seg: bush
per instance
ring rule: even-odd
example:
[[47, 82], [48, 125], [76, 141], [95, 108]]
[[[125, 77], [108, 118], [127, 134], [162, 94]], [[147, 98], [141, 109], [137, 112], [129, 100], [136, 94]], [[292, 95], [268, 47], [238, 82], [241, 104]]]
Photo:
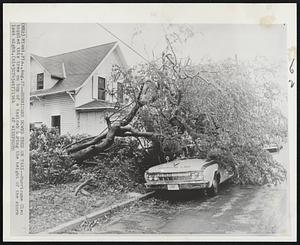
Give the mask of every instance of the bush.
[[30, 188], [35, 189], [72, 181], [75, 181], [81, 178], [81, 174], [80, 171], [76, 171], [76, 166], [73, 168], [74, 162], [63, 149], [63, 147], [83, 137], [81, 136], [75, 136], [65, 135], [61, 136], [56, 129], [50, 129], [43, 125], [40, 128], [35, 127], [30, 130]]
[[144, 149], [140, 147], [140, 143], [136, 139], [128, 138], [116, 138], [113, 146], [103, 154], [98, 154], [93, 160], [99, 163], [95, 166], [89, 167], [83, 167], [82, 172], [85, 179], [92, 178], [97, 187], [104, 191], [108, 190], [121, 192], [128, 191], [133, 191], [139, 189], [144, 181], [144, 173], [150, 164], [151, 166], [151, 161], [147, 162], [146, 158], [151, 153], [147, 153]]
[[66, 135], [59, 135], [57, 130], [47, 128], [44, 124], [39, 128], [32, 128], [30, 132], [30, 188], [33, 190], [59, 184], [77, 181], [83, 181], [90, 178], [94, 179], [94, 184], [105, 192], [106, 190], [117, 191], [123, 191], [134, 190], [140, 187], [144, 180], [143, 176], [146, 169], [150, 166], [154, 164], [152, 154], [147, 152], [141, 147], [139, 142], [135, 139], [126, 138], [116, 139], [114, 144], [110, 150], [89, 160], [98, 162], [96, 166], [83, 163], [76, 163], [62, 148], [87, 136], [80, 135], [76, 136]]

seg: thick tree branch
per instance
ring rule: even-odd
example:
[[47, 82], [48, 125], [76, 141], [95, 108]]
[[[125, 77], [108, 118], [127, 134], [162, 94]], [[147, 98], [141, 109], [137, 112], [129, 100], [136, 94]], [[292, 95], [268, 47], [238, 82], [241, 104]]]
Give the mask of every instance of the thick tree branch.
[[[111, 125], [111, 129], [104, 135], [102, 137], [102, 141], [101, 141], [98, 136], [97, 143], [91, 144], [93, 143], [88, 143], [88, 147], [82, 147], [81, 144], [78, 148], [81, 150], [73, 151], [70, 153], [72, 157], [78, 161], [81, 161], [91, 157], [99, 153], [108, 148], [114, 143], [114, 139], [119, 130], [120, 126], [120, 122], [116, 122]], [[95, 139], [92, 141], [95, 142]]]
[[87, 180], [82, 183], [76, 188], [75, 193], [74, 195], [77, 196], [78, 192], [83, 188], [88, 185], [92, 182], [92, 179], [89, 179]]
[[138, 111], [144, 104], [138, 101], [127, 115], [121, 122], [121, 126], [125, 126], [129, 124], [133, 119], [137, 113]]
[[105, 116], [105, 122], [106, 120], [108, 130], [112, 129], [111, 128], [111, 124], [110, 117], [109, 116]]
[[64, 148], [63, 146], [63, 149], [67, 149], [74, 145], [79, 144], [85, 141], [93, 139], [98, 136], [90, 136], [92, 137], [88, 137], [81, 140], [77, 141], [65, 146]]
[[85, 148], [93, 145], [98, 143], [102, 140], [107, 136], [107, 133], [103, 133], [95, 137], [91, 140], [85, 143], [84, 143], [77, 145], [74, 146], [68, 149], [67, 150], [68, 153], [70, 153], [81, 150]]
[[135, 102], [139, 102], [141, 98], [141, 94], [142, 95], [145, 84], [146, 83], [142, 83], [142, 84], [139, 91], [137, 98], [137, 101]]

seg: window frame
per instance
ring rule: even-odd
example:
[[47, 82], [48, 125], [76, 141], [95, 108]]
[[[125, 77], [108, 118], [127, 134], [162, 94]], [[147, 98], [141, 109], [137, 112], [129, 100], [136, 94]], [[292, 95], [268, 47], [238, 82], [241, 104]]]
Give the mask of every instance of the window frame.
[[61, 134], [62, 120], [62, 116], [60, 115], [51, 115], [51, 128], [58, 127], [58, 126], [53, 126], [54, 119], [53, 121], [54, 117], [59, 117], [59, 125], [58, 131], [59, 129], [59, 134]]
[[[45, 81], [44, 77], [45, 79], [44, 73], [37, 73], [36, 77], [37, 81], [36, 79], [37, 83], [37, 88], [36, 86], [37, 90], [41, 90], [44, 89], [44, 79]], [[42, 86], [40, 89], [39, 83], [42, 82]], [[41, 76], [42, 74], [42, 80], [39, 80], [39, 76]]]
[[[98, 91], [97, 92], [97, 99], [100, 100], [105, 101], [106, 99], [106, 79], [103, 77], [98, 76], [97, 79], [98, 86], [97, 87]], [[104, 82], [104, 86], [100, 86], [101, 82], [102, 81]], [[102, 98], [100, 95], [100, 94], [103, 96]]]

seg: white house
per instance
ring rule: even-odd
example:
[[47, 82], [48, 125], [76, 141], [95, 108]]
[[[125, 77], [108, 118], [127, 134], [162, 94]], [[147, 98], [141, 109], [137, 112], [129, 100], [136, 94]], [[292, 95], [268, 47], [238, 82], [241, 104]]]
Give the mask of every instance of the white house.
[[[95, 135], [102, 131], [106, 126], [104, 119], [105, 113], [112, 110], [117, 102], [123, 103], [123, 85], [121, 80], [113, 82], [110, 78], [113, 65], [117, 65], [126, 68], [126, 62], [119, 47], [117, 42], [115, 42], [48, 57], [42, 57], [32, 54], [30, 58], [30, 77], [31, 81], [30, 100], [30, 123], [36, 126], [44, 124], [50, 127], [58, 127], [61, 134], [76, 134], [81, 133]], [[118, 91], [117, 96], [114, 96], [107, 92], [113, 90]]]

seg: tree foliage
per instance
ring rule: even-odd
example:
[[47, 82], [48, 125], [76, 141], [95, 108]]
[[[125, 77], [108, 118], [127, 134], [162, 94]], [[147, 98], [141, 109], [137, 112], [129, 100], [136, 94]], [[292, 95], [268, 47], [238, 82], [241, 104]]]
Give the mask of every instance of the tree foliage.
[[[159, 144], [160, 156], [156, 159], [159, 164], [167, 156], [173, 158], [187, 146], [193, 144], [197, 149], [196, 153], [199, 157], [216, 158], [227, 167], [236, 169], [236, 181], [240, 183], [250, 183], [254, 184], [277, 183], [284, 180], [286, 176], [286, 172], [284, 168], [273, 160], [269, 153], [262, 149], [264, 144], [277, 140], [284, 140], [287, 136], [287, 120], [276, 104], [281, 95], [277, 85], [279, 75], [276, 65], [268, 63], [263, 58], [245, 62], [231, 59], [220, 62], [204, 62], [199, 65], [192, 65], [189, 59], [183, 60], [178, 59], [170, 44], [168, 49], [162, 55], [161, 62], [157, 62], [141, 65], [125, 72], [118, 70], [125, 79], [125, 90], [131, 101], [136, 101], [136, 94], [142, 94], [143, 100], [147, 102], [137, 111], [130, 124], [134, 128], [140, 132], [152, 132]], [[130, 106], [116, 114], [117, 118], [127, 115], [133, 111]], [[144, 91], [138, 89], [143, 86]]]
[[91, 183], [105, 192], [115, 191], [119, 192], [126, 191], [137, 191], [141, 186], [143, 182], [143, 175], [146, 169], [153, 165], [154, 161], [151, 153], [146, 153], [144, 149], [139, 146], [139, 140], [128, 138], [116, 139], [112, 148], [105, 152], [94, 157], [92, 164], [78, 164], [66, 152], [63, 148], [68, 145], [86, 138], [88, 136], [80, 135], [75, 136], [67, 135], [59, 135], [57, 130], [47, 128], [44, 124], [40, 128], [36, 127], [32, 128], [30, 134], [30, 189], [33, 190], [64, 183], [91, 180]]
[[263, 149], [264, 144], [276, 141], [284, 141], [287, 136], [287, 121], [277, 104], [280, 92], [276, 86], [279, 75], [275, 65], [269, 64], [263, 66], [255, 61], [251, 62], [245, 62], [228, 59], [222, 62], [209, 62], [198, 65], [184, 65], [172, 61], [168, 64], [172, 69], [170, 73], [164, 73], [156, 72], [155, 77], [160, 74], [159, 80], [169, 81], [169, 86], [173, 87], [171, 91], [162, 91], [163, 96], [154, 103], [143, 108], [139, 116], [139, 124], [145, 128], [151, 128], [158, 132], [163, 132], [167, 137], [162, 138], [162, 147], [167, 155], [179, 151], [187, 145], [192, 144], [197, 146], [199, 156], [217, 159], [228, 167], [236, 170], [236, 182], [244, 184], [248, 183], [255, 184], [278, 183], [284, 180], [286, 176], [286, 170], [272, 158], [270, 154]]
[[81, 138], [86, 136], [74, 136], [66, 135], [60, 136], [57, 130], [53, 129], [49, 129], [44, 125], [38, 128], [36, 127], [30, 130], [30, 189], [37, 189], [46, 186], [69, 182], [73, 181], [80, 180], [81, 176], [80, 171], [73, 171], [77, 168], [74, 166], [75, 162], [67, 153], [63, 148], [65, 146], [73, 142], [77, 141]]
[[[170, 26], [171, 31], [166, 37], [167, 47], [159, 59], [152, 62], [140, 64], [127, 70], [123, 70], [117, 66], [113, 66], [110, 82], [114, 83], [122, 79], [127, 103], [116, 106], [114, 112], [105, 117], [107, 128], [96, 136], [87, 138], [63, 147], [67, 153], [80, 164], [86, 159], [90, 159], [107, 152], [113, 147], [119, 138], [135, 138], [142, 148], [151, 148], [155, 154], [155, 163], [161, 163], [168, 157], [172, 159], [184, 149], [193, 144], [196, 150], [188, 153], [203, 158], [214, 158], [227, 167], [236, 169], [236, 182], [257, 184], [276, 183], [286, 179], [286, 170], [273, 160], [269, 153], [263, 150], [263, 144], [278, 140], [283, 140], [287, 135], [287, 120], [278, 106], [278, 98], [283, 96], [277, 85], [282, 76], [278, 71], [278, 64], [273, 64], [261, 57], [251, 61], [245, 61], [234, 59], [216, 62], [207, 60], [195, 65], [189, 58], [182, 59], [177, 57], [175, 47], [177, 42], [184, 42], [194, 34], [188, 27], [179, 26], [179, 29], [174, 31], [175, 26]], [[117, 91], [106, 91], [111, 95], [115, 95]]]

